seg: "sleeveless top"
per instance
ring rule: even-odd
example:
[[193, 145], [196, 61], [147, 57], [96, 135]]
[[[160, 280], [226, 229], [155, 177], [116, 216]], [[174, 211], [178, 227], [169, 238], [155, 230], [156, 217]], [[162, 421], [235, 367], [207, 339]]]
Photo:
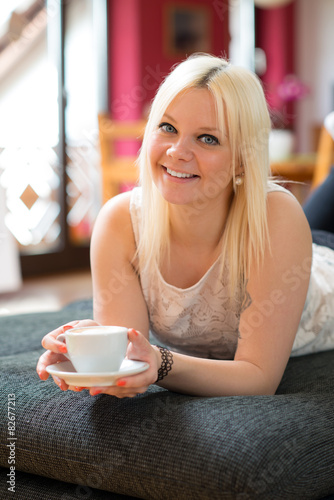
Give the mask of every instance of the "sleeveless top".
[[[157, 266], [155, 273], [141, 273], [140, 278], [143, 295], [148, 309], [151, 332], [158, 342], [169, 347], [174, 351], [199, 357], [218, 359], [233, 359], [238, 344], [240, 313], [243, 297], [230, 298], [228, 290], [228, 271], [226, 266], [221, 276], [221, 260], [219, 256], [216, 261], [198, 282], [189, 288], [182, 289], [166, 283]], [[302, 355], [334, 348], [334, 251], [329, 248], [313, 244], [312, 267], [308, 292], [303, 312], [292, 350], [292, 355]], [[141, 188], [134, 188], [131, 194], [130, 211], [135, 239], [137, 247], [140, 238], [142, 194]], [[291, 284], [292, 291], [298, 287], [298, 274], [285, 273], [286, 284]], [[279, 191], [292, 195], [287, 189], [270, 182], [268, 186], [268, 192]]]

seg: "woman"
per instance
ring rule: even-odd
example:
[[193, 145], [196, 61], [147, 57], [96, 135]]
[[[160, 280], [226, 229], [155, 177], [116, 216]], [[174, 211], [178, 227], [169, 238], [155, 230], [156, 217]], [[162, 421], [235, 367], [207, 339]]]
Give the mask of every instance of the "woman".
[[[303, 354], [308, 344], [327, 335], [330, 328], [311, 334], [307, 322], [314, 313], [311, 297], [314, 292], [316, 267], [327, 266], [325, 273], [333, 272], [333, 252], [327, 249], [314, 260], [309, 288], [312, 259], [312, 238], [304, 213], [294, 197], [278, 185], [269, 182], [268, 140], [270, 120], [262, 88], [256, 77], [245, 69], [233, 67], [223, 59], [203, 54], [191, 57], [176, 67], [162, 84], [153, 102], [139, 157], [141, 187], [111, 199], [102, 209], [95, 224], [91, 245], [91, 264], [93, 284], [94, 322], [90, 320], [69, 323], [46, 335], [42, 342], [46, 350], [36, 367], [41, 379], [47, 379], [46, 366], [64, 359], [61, 353], [67, 348], [56, 338], [63, 331], [76, 325], [100, 324], [123, 325], [129, 328], [129, 344], [127, 354], [129, 358], [148, 362], [150, 366], [147, 372], [119, 379], [115, 387], [89, 389], [92, 395], [103, 393], [128, 398], [143, 392], [153, 383], [174, 391], [201, 396], [272, 394], [276, 391], [292, 349]], [[148, 341], [149, 329], [171, 350], [150, 345]], [[68, 388], [63, 380], [54, 379], [63, 390]], [[325, 323], [333, 325], [333, 312]], [[316, 348], [323, 348], [320, 340]]]

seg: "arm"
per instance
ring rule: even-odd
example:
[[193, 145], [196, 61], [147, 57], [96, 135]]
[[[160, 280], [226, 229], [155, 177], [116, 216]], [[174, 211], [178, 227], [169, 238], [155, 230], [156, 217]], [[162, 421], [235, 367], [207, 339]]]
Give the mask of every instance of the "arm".
[[134, 328], [141, 331], [144, 336], [148, 339], [149, 323], [147, 309], [142, 292], [138, 275], [135, 267], [137, 262], [133, 262], [136, 250], [134, 237], [129, 209], [129, 192], [111, 199], [102, 208], [95, 223], [91, 241], [91, 267], [93, 287], [93, 298], [94, 318], [99, 324], [124, 326]]
[[[268, 221], [271, 251], [267, 247], [263, 264], [260, 270], [256, 269], [256, 264], [252, 265], [247, 285], [247, 296], [240, 320], [240, 338], [234, 360], [228, 361], [202, 359], [173, 353], [174, 364], [167, 377], [158, 384], [173, 391], [202, 396], [215, 396], [269, 394], [274, 394], [280, 381], [289, 357], [304, 305], [308, 288], [312, 251], [310, 230], [298, 202], [287, 194], [274, 192], [268, 195]], [[125, 386], [140, 385], [145, 375], [125, 379]], [[155, 354], [159, 356], [156, 347]]]

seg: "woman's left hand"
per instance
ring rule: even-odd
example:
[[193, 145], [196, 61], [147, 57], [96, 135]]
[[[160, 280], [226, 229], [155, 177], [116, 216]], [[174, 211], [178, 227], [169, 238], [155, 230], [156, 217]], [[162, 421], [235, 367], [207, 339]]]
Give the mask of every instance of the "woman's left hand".
[[129, 342], [126, 355], [128, 359], [146, 362], [149, 364], [149, 368], [145, 371], [139, 374], [120, 378], [116, 381], [116, 385], [107, 387], [92, 387], [89, 391], [92, 396], [100, 394], [106, 394], [115, 396], [119, 398], [129, 397], [133, 397], [139, 394], [146, 392], [149, 386], [157, 381], [157, 373], [161, 363], [159, 349], [154, 348], [144, 336], [139, 332], [133, 329], [128, 329], [128, 336]]

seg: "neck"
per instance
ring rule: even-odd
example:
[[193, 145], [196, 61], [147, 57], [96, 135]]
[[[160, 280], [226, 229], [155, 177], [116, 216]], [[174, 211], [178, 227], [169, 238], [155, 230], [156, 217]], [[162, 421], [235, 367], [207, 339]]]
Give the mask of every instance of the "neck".
[[198, 250], [201, 248], [206, 249], [215, 249], [221, 240], [228, 215], [232, 197], [227, 202], [224, 206], [221, 203], [213, 204], [207, 207], [203, 206], [201, 207], [177, 205], [170, 205], [170, 209], [171, 239], [179, 245], [190, 246], [195, 245]]

